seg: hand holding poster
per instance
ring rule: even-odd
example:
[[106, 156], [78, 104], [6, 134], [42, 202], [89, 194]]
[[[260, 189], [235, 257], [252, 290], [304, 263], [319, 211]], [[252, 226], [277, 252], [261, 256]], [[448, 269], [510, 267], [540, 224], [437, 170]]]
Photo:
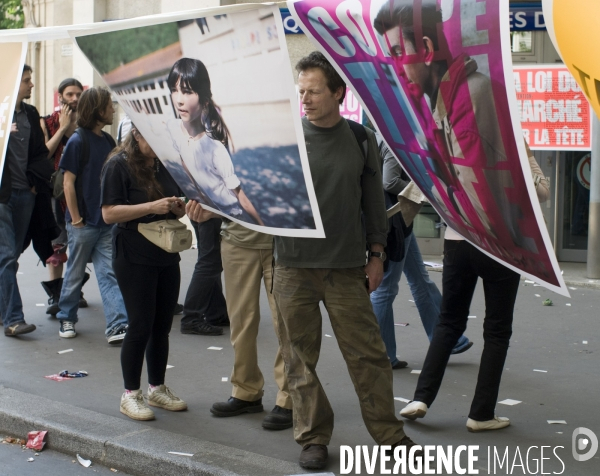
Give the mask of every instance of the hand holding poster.
[[502, 48], [501, 31], [508, 33], [508, 2], [464, 0], [331, 0], [325, 3], [319, 0], [289, 1], [289, 8], [303, 30], [314, 40], [361, 99], [373, 122], [408, 173], [449, 226], [483, 251], [509, 267], [534, 279], [563, 294], [569, 294], [561, 277], [536, 197], [523, 141], [514, 139], [522, 136], [516, 106], [510, 50]]
[[177, 21], [164, 22], [164, 18], [148, 18], [140, 25], [141, 19], [115, 22], [75, 33], [77, 44], [113, 92], [121, 105], [188, 198], [196, 200], [206, 208], [258, 231], [289, 236], [320, 237], [324, 235], [310, 175], [291, 72], [278, 9], [273, 6], [254, 5], [205, 10], [196, 14], [181, 14]]

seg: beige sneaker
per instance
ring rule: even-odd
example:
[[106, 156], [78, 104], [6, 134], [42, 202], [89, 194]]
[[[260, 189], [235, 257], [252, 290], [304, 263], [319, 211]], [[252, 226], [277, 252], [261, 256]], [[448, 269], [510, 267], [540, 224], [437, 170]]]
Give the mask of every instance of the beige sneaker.
[[404, 408], [400, 412], [401, 416], [410, 420], [414, 420], [418, 418], [422, 418], [427, 414], [428, 407], [425, 403], [417, 401], [412, 401]]
[[181, 411], [187, 409], [187, 403], [172, 393], [172, 391], [164, 384], [157, 387], [152, 391], [149, 387], [148, 394], [148, 404], [157, 407], [172, 411]]
[[135, 420], [153, 420], [155, 417], [154, 413], [148, 406], [144, 400], [141, 390], [126, 392], [121, 396], [120, 412]]
[[476, 421], [469, 418], [466, 425], [469, 432], [476, 432], [501, 429], [508, 427], [510, 425], [510, 421], [508, 418], [495, 416], [494, 419], [486, 421]]

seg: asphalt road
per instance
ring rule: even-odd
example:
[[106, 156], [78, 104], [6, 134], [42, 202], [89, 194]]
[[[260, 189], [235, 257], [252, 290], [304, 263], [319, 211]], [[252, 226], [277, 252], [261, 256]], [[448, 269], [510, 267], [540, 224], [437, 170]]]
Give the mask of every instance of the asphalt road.
[[[588, 428], [600, 436], [600, 413], [597, 409], [600, 387], [599, 290], [580, 288], [571, 290], [571, 298], [560, 297], [544, 288], [521, 282], [515, 315], [514, 330], [499, 398], [518, 400], [518, 405], [497, 405], [497, 414], [511, 418], [512, 425], [505, 430], [480, 434], [467, 433], [465, 425], [475, 385], [483, 342], [482, 333], [484, 306], [481, 284], [477, 289], [466, 334], [476, 344], [468, 352], [451, 358], [439, 396], [424, 420], [406, 423], [405, 430], [415, 442], [430, 445], [479, 445], [477, 468], [486, 475], [489, 461], [492, 474], [540, 474], [541, 447], [546, 446], [543, 472], [579, 476], [597, 476], [600, 472], [600, 453], [587, 462], [576, 462], [571, 453], [573, 431], [580, 427]], [[58, 323], [45, 316], [45, 296], [39, 282], [47, 279], [47, 271], [37, 264], [37, 257], [28, 249], [20, 261], [19, 281], [24, 298], [26, 319], [39, 326], [36, 332], [18, 339], [0, 337], [0, 385], [120, 418], [119, 403], [122, 387], [118, 348], [109, 348], [104, 337], [104, 319], [97, 285], [94, 276], [84, 289], [91, 307], [81, 310], [76, 339], [61, 339], [58, 335]], [[221, 381], [230, 375], [233, 356], [227, 329], [222, 337], [180, 335], [178, 315], [173, 325], [167, 384], [189, 404], [189, 411], [182, 413], [157, 412], [157, 420], [144, 425], [206, 440], [287, 461], [296, 461], [301, 448], [293, 441], [291, 430], [271, 433], [260, 428], [264, 413], [224, 419], [212, 417], [208, 410], [213, 402], [226, 400], [231, 392], [230, 382]], [[357, 399], [334, 337], [324, 336], [318, 372], [335, 412], [335, 430], [330, 446], [330, 462], [326, 471], [340, 472], [340, 445], [373, 445], [362, 421]], [[407, 285], [403, 281], [395, 305], [396, 322], [410, 325], [396, 328], [399, 358], [409, 361], [409, 369], [394, 371], [394, 391], [397, 398], [410, 399], [419, 376], [411, 371], [420, 369], [427, 350], [428, 342]], [[277, 345], [271, 322], [266, 296], [263, 291], [261, 306], [263, 313], [259, 336], [259, 361], [266, 380], [263, 402], [266, 410], [271, 410], [275, 401], [276, 389], [271, 369]], [[64, 370], [88, 370], [89, 377], [66, 382], [55, 382], [42, 377]], [[182, 253], [182, 302], [195, 260], [195, 250]], [[493, 467], [494, 447], [501, 456], [506, 452], [513, 472]], [[324, 335], [334, 336], [326, 316], [322, 331]], [[541, 301], [551, 298], [555, 306], [545, 308]], [[433, 279], [440, 285], [441, 273], [432, 273]], [[567, 424], [549, 424], [547, 420], [564, 420]], [[178, 451], [165, 441], [165, 451]], [[400, 410], [405, 404], [398, 400], [395, 407]], [[63, 354], [56, 353], [66, 348], [74, 351]], [[211, 346], [222, 347], [222, 350], [207, 350]]]

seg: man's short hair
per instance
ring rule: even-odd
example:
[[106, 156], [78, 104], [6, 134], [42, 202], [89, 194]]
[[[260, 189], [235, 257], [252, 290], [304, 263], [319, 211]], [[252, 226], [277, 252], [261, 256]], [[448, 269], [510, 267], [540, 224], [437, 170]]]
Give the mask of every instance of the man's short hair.
[[27, 64], [24, 64], [23, 69], [23, 73], [28, 72], [32, 72], [32, 67]]
[[77, 79], [73, 78], [66, 78], [59, 84], [58, 89], [58, 93], [62, 95], [62, 94], [66, 88], [71, 86], [75, 86], [79, 88], [83, 91], [83, 87], [81, 83]]
[[[382, 35], [387, 31], [399, 25], [403, 38], [411, 42], [416, 47], [415, 37], [413, 0], [388, 0], [380, 9], [374, 21], [374, 28]], [[442, 18], [442, 11], [438, 9], [436, 0], [422, 0], [421, 7], [421, 15], [422, 35], [431, 39], [435, 50], [439, 50], [438, 27], [441, 28]]]
[[323, 54], [318, 51], [314, 51], [307, 56], [301, 59], [296, 65], [297, 72], [300, 73], [310, 69], [319, 68], [323, 73], [326, 79], [328, 89], [334, 94], [341, 86], [342, 88], [342, 95], [338, 102], [342, 105], [346, 92], [346, 85], [341, 77]]
[[83, 92], [78, 102], [77, 112], [78, 114], [77, 121], [77, 125], [85, 129], [92, 129], [96, 126], [97, 122], [103, 120], [103, 114], [108, 106], [112, 101], [110, 92], [106, 88], [100, 87], [92, 87]]

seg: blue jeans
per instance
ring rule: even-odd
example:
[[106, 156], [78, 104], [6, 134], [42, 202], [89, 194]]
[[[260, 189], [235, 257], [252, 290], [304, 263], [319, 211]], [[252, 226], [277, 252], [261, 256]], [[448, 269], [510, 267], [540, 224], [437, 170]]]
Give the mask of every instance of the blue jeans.
[[[415, 236], [413, 232], [405, 238], [405, 255], [402, 261], [398, 262], [390, 261], [382, 282], [378, 289], [370, 294], [374, 312], [378, 320], [383, 341], [392, 365], [397, 362], [393, 307], [393, 303], [399, 291], [399, 282], [404, 271], [424, 328], [430, 341], [433, 337], [433, 331], [439, 320], [442, 297], [440, 292], [436, 285], [430, 278], [423, 261]], [[458, 349], [469, 343], [468, 337], [461, 335], [454, 349]]]
[[106, 321], [106, 335], [110, 334], [113, 329], [120, 325], [126, 325], [128, 321], [123, 299], [112, 268], [112, 226], [98, 227], [87, 225], [81, 228], [72, 227], [71, 222], [67, 223], [69, 256], [59, 302], [60, 311], [57, 315], [57, 319], [76, 323], [78, 319], [77, 314], [84, 275], [87, 263], [91, 260], [93, 264], [101, 295]]
[[28, 189], [18, 190], [13, 188], [9, 202], [0, 204], [0, 314], [5, 328], [24, 321], [22, 302], [16, 277], [18, 266], [17, 261], [23, 250], [23, 242], [29, 226], [33, 209], [35, 204], [35, 195]]

